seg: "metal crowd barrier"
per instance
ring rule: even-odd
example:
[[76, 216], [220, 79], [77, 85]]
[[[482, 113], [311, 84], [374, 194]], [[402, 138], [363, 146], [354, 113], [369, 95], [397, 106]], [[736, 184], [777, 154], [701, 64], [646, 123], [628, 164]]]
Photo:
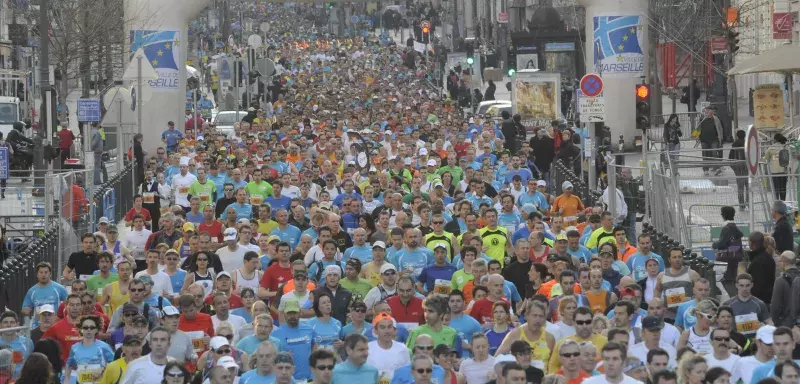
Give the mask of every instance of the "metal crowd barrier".
[[61, 220], [54, 220], [41, 237], [31, 238], [29, 242], [21, 244], [11, 254], [0, 267], [0, 308], [6, 307], [18, 312], [21, 308], [25, 292], [37, 282], [37, 275], [35, 269], [35, 265], [41, 262], [49, 262], [53, 268], [53, 275], [56, 276], [59, 264], [59, 234], [61, 230]]
[[[680, 139], [682, 141], [695, 141], [698, 139], [692, 136], [692, 132], [696, 128], [700, 121], [702, 116], [699, 112], [683, 112], [681, 113], [676, 113], [679, 123], [680, 123], [682, 135]], [[672, 114], [662, 114], [660, 115], [654, 115], [653, 118], [652, 127], [647, 130], [647, 138], [651, 145], [654, 146], [659, 143], [664, 144], [664, 126]]]
[[551, 176], [553, 181], [552, 186], [557, 196], [562, 194], [562, 185], [564, 181], [572, 182], [574, 194], [581, 198], [585, 206], [591, 206], [603, 195], [600, 192], [590, 189], [587, 183], [585, 183], [582, 177], [577, 176], [571, 168], [565, 165], [561, 159], [556, 159], [551, 167]]

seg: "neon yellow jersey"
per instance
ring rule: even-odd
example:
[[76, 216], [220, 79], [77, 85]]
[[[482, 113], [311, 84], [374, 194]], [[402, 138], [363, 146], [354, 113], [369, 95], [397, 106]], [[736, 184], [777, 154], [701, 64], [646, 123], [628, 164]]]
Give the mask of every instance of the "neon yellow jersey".
[[497, 260], [501, 263], [501, 267], [504, 264], [505, 252], [508, 241], [507, 231], [505, 227], [499, 226], [492, 230], [486, 227], [478, 229], [484, 244], [487, 248], [486, 253], [491, 259]]

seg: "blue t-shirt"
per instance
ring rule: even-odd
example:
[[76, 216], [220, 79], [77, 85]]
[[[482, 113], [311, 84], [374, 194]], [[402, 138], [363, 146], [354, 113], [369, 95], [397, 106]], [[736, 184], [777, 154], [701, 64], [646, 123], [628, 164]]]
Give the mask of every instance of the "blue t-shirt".
[[453, 274], [457, 269], [454, 265], [447, 263], [443, 266], [438, 266], [435, 264], [428, 265], [423, 268], [419, 276], [419, 282], [423, 283], [425, 291], [429, 292], [433, 290], [435, 285], [436, 280], [441, 280], [448, 281], [448, 283], [444, 285], [450, 286], [449, 282], [451, 279]]
[[23, 336], [17, 336], [17, 338], [10, 342], [0, 341], [0, 345], [1, 344], [7, 345], [13, 352], [20, 354], [22, 358], [20, 363], [15, 364], [15, 368], [13, 377], [17, 378], [21, 370], [23, 363], [30, 355], [33, 351], [34, 345], [31, 339], [27, 337]]
[[379, 372], [377, 368], [371, 365], [367, 364], [357, 367], [348, 360], [335, 365], [333, 372], [332, 383], [377, 383], [378, 381]]
[[695, 298], [680, 304], [677, 308], [676, 314], [675, 321], [674, 325], [686, 329], [695, 325], [696, 323], [696, 316], [693, 315], [691, 309], [695, 307], [696, 303]]
[[363, 265], [373, 260], [372, 251], [372, 247], [368, 244], [364, 244], [366, 245], [360, 246], [355, 245], [345, 250], [342, 258], [342, 262], [345, 263], [350, 259], [353, 258], [360, 260]]
[[114, 352], [109, 345], [102, 341], [97, 340], [90, 346], [84, 346], [82, 341], [72, 345], [66, 364], [73, 369], [73, 374], [70, 378], [70, 382], [73, 384], [77, 383], [79, 373], [84, 366], [89, 370], [100, 370], [105, 367], [108, 363], [114, 361]]
[[[338, 265], [344, 272], [344, 265], [342, 262], [334, 260], [332, 261], [328, 261], [323, 259], [312, 263], [308, 270], [308, 274], [309, 278], [318, 281], [318, 286], [323, 286], [325, 283], [325, 277], [324, 270], [327, 266], [332, 265]], [[322, 268], [319, 267], [321, 262]], [[341, 274], [344, 276], [344, 273]], [[319, 276], [319, 278], [316, 277]]]
[[[473, 335], [478, 332], [482, 332], [483, 330], [479, 322], [469, 315], [462, 314], [461, 316], [451, 318], [449, 326], [455, 329], [460, 339], [466, 341], [467, 344], [471, 344]], [[471, 352], [465, 349], [463, 350], [464, 358], [468, 358], [472, 357]]]
[[576, 257], [583, 262], [588, 264], [591, 259], [592, 255], [591, 251], [589, 251], [586, 247], [582, 245], [578, 245], [578, 250], [572, 250], [567, 246], [566, 252], [570, 255]]
[[199, 212], [195, 214], [191, 212], [187, 212], [186, 215], [187, 221], [192, 223], [196, 225], [198, 225], [204, 222], [204, 216], [203, 212]]
[[359, 228], [359, 223], [360, 219], [358, 215], [351, 213], [344, 213], [341, 218], [342, 225], [341, 226], [346, 233], [352, 237], [354, 233], [355, 229]]
[[271, 196], [264, 199], [264, 202], [269, 204], [272, 208], [272, 212], [277, 212], [278, 209], [289, 209], [291, 201], [291, 198], [284, 196], [278, 198]]
[[[775, 375], [774, 371], [776, 364], [776, 360], [773, 359], [765, 363], [763, 363], [759, 366], [753, 371], [752, 378], [748, 381], [742, 378], [742, 380], [747, 383], [752, 383], [754, 384], [765, 378], [770, 377]], [[794, 360], [795, 363], [800, 364], [800, 360]]]
[[513, 302], [519, 302], [522, 300], [517, 288], [512, 282], [508, 281], [504, 281], [504, 293], [506, 296], [506, 298]]
[[332, 203], [340, 209], [342, 209], [343, 202], [346, 197], [351, 200], [356, 197], [359, 201], [363, 201], [363, 199], [361, 195], [355, 192], [348, 194], [344, 192], [343, 192], [338, 195], [334, 199]]
[[517, 170], [508, 170], [505, 176], [505, 183], [508, 184], [512, 183], [514, 175], [519, 175], [521, 179], [521, 183], [524, 185], [533, 177], [531, 171], [526, 168], [521, 168]]
[[183, 139], [183, 134], [177, 129], [167, 129], [162, 134], [162, 138], [165, 142], [168, 147], [176, 147], [181, 139]]
[[242, 219], [248, 219], [248, 220], [252, 218], [252, 206], [248, 203], [241, 204], [237, 203], [233, 203], [224, 209], [226, 210], [230, 207], [233, 207], [237, 215], [236, 220], [238, 221]]
[[[406, 365], [395, 370], [393, 377], [390, 384], [415, 384], [415, 381], [411, 372], [411, 365]], [[434, 365], [431, 379], [431, 383], [436, 383], [445, 384], [445, 373], [444, 369], [437, 365]]]
[[355, 333], [358, 333], [366, 337], [371, 341], [377, 340], [373, 333], [373, 329], [372, 325], [367, 322], [364, 323], [361, 331], [356, 331], [354, 324], [350, 322], [342, 328], [340, 334], [340, 338], [343, 339], [348, 335]]
[[392, 246], [386, 250], [386, 261], [387, 261], [396, 266], [398, 266], [397, 261], [397, 257], [400, 252], [404, 250], [404, 248], [398, 249], [396, 247]]
[[[255, 353], [258, 347], [263, 341], [258, 339], [255, 335], [249, 335], [239, 341], [236, 345], [236, 349], [241, 352], [246, 353], [251, 356]], [[270, 335], [267, 339], [271, 342], [277, 347], [280, 345], [280, 341], [276, 338]]]
[[179, 268], [174, 275], [170, 275], [170, 281], [174, 292], [180, 292], [184, 284], [185, 279], [187, 272]]
[[510, 327], [503, 332], [496, 332], [492, 327], [484, 331], [484, 335], [487, 337], [489, 344], [489, 355], [494, 356], [497, 350], [506, 336], [513, 329]]
[[[259, 375], [257, 368], [252, 370], [248, 371], [241, 375], [238, 382], [240, 384], [270, 384], [275, 383], [276, 379], [276, 375], [272, 374], [265, 376]], [[291, 383], [295, 384], [296, 382], [293, 377]]]
[[301, 233], [301, 238], [303, 234], [304, 235], [308, 234], [311, 238], [312, 240], [312, 244], [316, 244], [319, 235], [317, 231], [312, 227], [307, 229]]
[[270, 235], [274, 235], [279, 237], [281, 241], [286, 242], [294, 249], [299, 243], [302, 232], [297, 227], [287, 223], [287, 227], [285, 229], [281, 229], [279, 226], [272, 230]]
[[248, 323], [252, 323], [253, 319], [251, 314], [247, 312], [246, 308], [242, 307], [231, 310], [231, 313], [238, 316], [242, 317]]
[[498, 226], [505, 227], [508, 233], [514, 234], [520, 224], [524, 222], [523, 218], [520, 214], [515, 212], [509, 213], [502, 212], [498, 214]]
[[289, 352], [293, 354], [296, 370], [294, 376], [295, 379], [306, 380], [311, 378], [309, 359], [314, 346], [316, 335], [313, 329], [306, 324], [300, 323], [297, 328], [292, 328], [285, 325], [281, 326], [272, 333], [272, 336], [278, 339], [279, 350]]
[[31, 329], [39, 326], [38, 316], [36, 316], [38, 307], [49, 304], [57, 309], [62, 301], [66, 300], [68, 294], [66, 289], [60, 284], [52, 281], [43, 287], [37, 284], [29, 288], [24, 298], [22, 306], [24, 308], [30, 308], [33, 315], [32, 318]]
[[635, 281], [639, 281], [647, 278], [647, 273], [645, 265], [647, 260], [654, 258], [658, 261], [659, 268], [659, 272], [663, 272], [665, 268], [664, 262], [662, 257], [656, 253], [652, 252], [647, 255], [644, 255], [639, 252], [637, 252], [628, 258], [626, 265], [632, 273]]
[[419, 277], [424, 267], [428, 265], [433, 264], [434, 260], [432, 252], [426, 248], [418, 248], [413, 251], [405, 248], [396, 254], [397, 265], [395, 264], [399, 271], [403, 271], [403, 270], [412, 272], [412, 276], [415, 281], [419, 281]]
[[306, 324], [314, 330], [315, 334], [315, 344], [319, 347], [331, 347], [335, 341], [339, 340], [342, 329], [342, 326], [340, 321], [334, 318], [330, 318], [329, 322], [323, 322], [320, 318], [316, 317], [309, 320]]
[[[464, 264], [460, 254], [457, 254], [454, 258], [452, 262], [452, 264], [456, 266], [457, 270], [462, 269], [464, 268]], [[482, 253], [481, 258], [485, 260], [487, 263], [491, 261], [492, 260], [489, 256], [484, 253]]]

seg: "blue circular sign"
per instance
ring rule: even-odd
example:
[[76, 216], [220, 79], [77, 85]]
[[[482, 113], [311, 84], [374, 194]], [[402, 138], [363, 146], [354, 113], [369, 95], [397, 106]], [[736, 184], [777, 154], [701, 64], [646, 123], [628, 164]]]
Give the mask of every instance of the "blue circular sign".
[[583, 76], [580, 82], [580, 88], [584, 95], [588, 97], [595, 97], [601, 94], [603, 89], [603, 81], [599, 75], [591, 73]]

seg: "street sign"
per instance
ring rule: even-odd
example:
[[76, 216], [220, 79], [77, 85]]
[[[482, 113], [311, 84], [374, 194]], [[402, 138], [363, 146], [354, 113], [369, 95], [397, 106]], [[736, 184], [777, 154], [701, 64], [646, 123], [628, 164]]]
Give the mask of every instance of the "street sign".
[[580, 89], [586, 97], [594, 97], [598, 96], [602, 93], [603, 89], [603, 82], [602, 78], [598, 74], [590, 73], [583, 76], [580, 81]]
[[131, 110], [135, 112], [138, 107], [138, 102], [140, 98], [142, 106], [146, 104], [151, 100], [152, 96], [152, 89], [148, 82], [142, 82], [142, 90], [138, 89], [137, 84], [132, 84], [130, 88], [130, 102]]
[[497, 22], [500, 23], [504, 23], [502, 24], [508, 23], [509, 17], [508, 13], [506, 12], [499, 12], [497, 16]]
[[350, 20], [352, 24], [357, 24], [359, 21], [359, 17], [357, 15], [353, 15]]
[[270, 28], [270, 24], [266, 22], [262, 22], [259, 27], [259, 29], [263, 32], [268, 32]]
[[141, 71], [142, 81], [146, 82], [149, 80], [158, 80], [158, 74], [145, 54], [142, 48], [139, 48], [134, 54], [124, 72], [122, 79], [129, 81], [138, 81], [138, 58], [142, 58], [141, 63]]
[[728, 52], [728, 41], [726, 37], [712, 37], [711, 42], [711, 46], [712, 54], [723, 54]]
[[578, 104], [580, 119], [580, 121], [586, 123], [603, 122], [605, 119], [605, 112], [604, 97], [602, 96], [589, 97], [579, 90], [578, 93]]
[[773, 39], [792, 39], [792, 26], [793, 22], [792, 13], [788, 12], [774, 12], [772, 24], [773, 24]]
[[253, 34], [248, 37], [248, 46], [252, 48], [257, 48], [261, 46], [262, 44], [262, 39], [260, 35], [256, 34]]
[[760, 157], [760, 149], [759, 145], [757, 129], [751, 124], [746, 131], [745, 149], [746, 162], [751, 174], [755, 175], [758, 170], [758, 164]]
[[101, 105], [99, 99], [77, 99], [77, 118], [79, 122], [101, 122]]
[[10, 170], [10, 164], [9, 151], [7, 147], [0, 147], [0, 180], [6, 180], [9, 178]]

